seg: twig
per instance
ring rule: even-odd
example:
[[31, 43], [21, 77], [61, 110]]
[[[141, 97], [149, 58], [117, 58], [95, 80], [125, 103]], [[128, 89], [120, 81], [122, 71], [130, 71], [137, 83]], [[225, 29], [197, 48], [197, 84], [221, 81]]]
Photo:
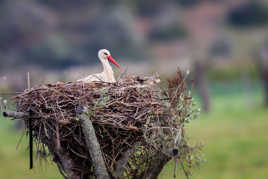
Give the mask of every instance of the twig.
[[29, 91], [31, 87], [30, 80], [30, 72], [27, 72], [27, 88]]
[[182, 133], [183, 124], [182, 123], [179, 127], [177, 134], [174, 141], [174, 145], [175, 147], [179, 145], [181, 141], [182, 135], [181, 137]]
[[178, 160], [176, 157], [174, 160], [175, 161], [174, 172], [173, 177], [176, 178], [176, 172]]
[[124, 75], [125, 76], [127, 73], [128, 67], [123, 71], [124, 72], [120, 74], [118, 78], [118, 81], [120, 81]]
[[184, 166], [182, 161], [180, 161], [180, 164], [183, 171], [187, 179], [190, 179], [189, 173], [187, 172]]
[[59, 128], [59, 124], [56, 124], [56, 141], [55, 142], [56, 146], [55, 144], [56, 149], [60, 151], [61, 149], [60, 135]]

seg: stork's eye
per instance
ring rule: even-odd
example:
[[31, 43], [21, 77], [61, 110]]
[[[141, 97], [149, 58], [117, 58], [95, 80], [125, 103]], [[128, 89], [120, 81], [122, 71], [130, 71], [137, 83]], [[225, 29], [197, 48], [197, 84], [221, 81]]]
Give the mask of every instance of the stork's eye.
[[108, 53], [106, 52], [103, 53], [106, 55], [108, 55]]

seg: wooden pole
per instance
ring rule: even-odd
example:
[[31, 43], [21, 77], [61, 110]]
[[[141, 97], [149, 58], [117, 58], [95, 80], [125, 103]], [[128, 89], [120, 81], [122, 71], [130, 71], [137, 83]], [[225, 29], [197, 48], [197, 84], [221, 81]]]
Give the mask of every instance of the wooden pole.
[[[33, 135], [32, 124], [33, 112], [31, 108], [29, 110], [28, 127], [29, 125], [29, 155], [30, 169], [34, 168], [33, 167]], [[30, 78], [30, 72], [27, 72], [27, 89], [29, 90], [31, 89]]]
[[28, 119], [29, 123], [28, 122], [29, 126], [29, 155], [30, 169], [33, 169], [33, 137], [32, 130], [33, 132], [32, 127], [32, 122], [33, 112], [31, 108], [29, 111], [29, 121]]
[[27, 88], [29, 91], [31, 87], [30, 80], [30, 72], [27, 72]]

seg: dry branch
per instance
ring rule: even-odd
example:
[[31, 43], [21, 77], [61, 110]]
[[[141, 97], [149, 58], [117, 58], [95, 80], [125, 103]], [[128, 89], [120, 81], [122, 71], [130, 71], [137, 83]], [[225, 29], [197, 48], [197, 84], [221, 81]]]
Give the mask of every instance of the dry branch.
[[13, 120], [16, 119], [22, 119], [29, 116], [27, 115], [29, 114], [22, 112], [18, 112], [9, 110], [5, 110], [3, 113], [4, 118], [5, 117], [9, 117], [13, 119]]
[[103, 159], [102, 154], [99, 143], [96, 136], [95, 131], [92, 124], [91, 120], [89, 118], [85, 113], [87, 110], [88, 109], [84, 108], [82, 114], [79, 114], [79, 119], [81, 120], [81, 124], [85, 137], [86, 142], [90, 156], [91, 156], [92, 164], [94, 168], [94, 172], [97, 178], [98, 179], [108, 179], [110, 178], [108, 173]]
[[157, 160], [155, 160], [155, 162], [151, 165], [149, 167], [150, 172], [147, 174], [146, 179], [157, 179], [158, 176], [161, 172], [163, 168], [168, 162], [171, 158], [172, 157], [169, 157], [160, 152], [158, 154]]
[[[64, 177], [64, 178], [69, 179], [80, 179], [80, 174], [72, 170], [74, 169], [75, 164], [72, 157], [67, 155], [67, 154], [59, 150], [53, 150], [55, 151], [51, 151], [51, 153], [53, 156], [54, 160], [56, 163], [61, 173]], [[50, 149], [52, 148], [54, 147], [50, 147]]]
[[130, 149], [128, 150], [122, 154], [122, 155], [121, 159], [118, 160], [116, 166], [116, 168], [114, 174], [117, 178], [122, 178], [123, 176], [123, 174], [126, 168], [126, 166], [129, 160], [130, 155], [133, 153], [133, 149]]

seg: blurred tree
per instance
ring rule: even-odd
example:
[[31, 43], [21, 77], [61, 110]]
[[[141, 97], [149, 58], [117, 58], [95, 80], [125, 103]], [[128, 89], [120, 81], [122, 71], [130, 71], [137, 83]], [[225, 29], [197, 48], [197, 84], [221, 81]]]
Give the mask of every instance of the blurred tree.
[[211, 48], [210, 49], [210, 53], [212, 57], [221, 57], [221, 59], [227, 59], [231, 56], [232, 50], [231, 42], [229, 41], [228, 37], [224, 37], [226, 36], [222, 37], [217, 40], [216, 39], [214, 43], [213, 43]]
[[207, 65], [211, 63], [212, 58], [210, 51], [214, 43], [218, 39], [218, 35], [222, 28], [219, 22], [224, 18], [225, 8], [224, 4], [221, 4], [214, 1], [201, 1], [197, 6], [193, 6], [190, 10], [185, 13], [184, 23], [189, 33], [189, 39], [191, 46], [193, 62], [192, 63], [195, 75], [194, 81], [195, 79], [197, 89], [202, 102], [202, 107], [205, 112], [210, 112], [210, 103], [209, 82], [207, 78], [208, 74], [207, 73], [209, 66]]
[[136, 12], [139, 16], [152, 18], [161, 13], [166, 6], [173, 6], [175, 5], [175, 1], [173, 0], [168, 0], [164, 1], [160, 0], [136, 0], [135, 3], [136, 8]]
[[183, 27], [178, 24], [172, 24], [168, 26], [161, 26], [161, 25], [156, 27], [151, 30], [148, 37], [150, 41], [169, 41], [173, 40], [186, 38], [187, 34], [187, 32]]
[[73, 55], [74, 51], [72, 47], [70, 46], [70, 42], [66, 41], [63, 36], [59, 35], [50, 35], [40, 43], [35, 46], [32, 47], [24, 50], [22, 54], [23, 54], [24, 58], [22, 59], [22, 63], [29, 63], [34, 65], [38, 65], [51, 70], [58, 69], [62, 69], [79, 64], [75, 57]]
[[202, 101], [202, 107], [203, 111], [207, 113], [208, 111], [209, 113], [211, 105], [210, 103], [211, 99], [210, 98], [209, 85], [208, 76], [207, 78], [208, 65], [204, 63], [207, 63], [203, 61], [196, 61], [194, 64], [194, 80], [197, 90], [198, 93]]
[[[246, 49], [248, 49], [243, 53], [252, 53], [254, 50], [254, 56], [253, 58], [259, 69], [260, 73], [260, 79], [262, 79], [265, 92], [265, 102], [267, 106], [268, 104], [268, 48], [268, 42], [263, 42], [267, 35], [266, 31], [265, 31], [268, 24], [268, 6], [266, 1], [257, 0], [259, 1], [248, 1], [237, 6], [232, 9], [229, 13], [227, 17], [227, 22], [234, 28], [239, 28], [239, 32], [238, 30], [237, 33], [241, 33], [241, 29], [245, 31], [247, 36], [250, 31], [251, 36], [255, 35], [255, 39], [259, 39], [257, 44], [248, 37], [244, 37], [242, 35], [243, 40], [249, 39], [250, 43]], [[258, 46], [263, 46], [260, 48], [255, 49]], [[259, 44], [263, 43], [263, 45]]]
[[0, 16], [1, 14], [0, 28], [1, 32], [0, 37], [0, 56], [6, 63], [3, 65], [11, 67], [15, 65], [25, 66], [33, 64], [48, 69], [62, 69], [77, 65], [88, 64], [97, 62], [96, 58], [98, 49], [103, 48], [108, 48], [117, 56], [132, 56], [139, 57], [144, 55], [141, 51], [144, 45], [144, 41], [136, 30], [135, 21], [131, 13], [124, 8], [119, 6], [119, 0], [114, 0], [110, 1], [106, 0], [102, 1], [92, 0], [65, 1], [61, 0], [57, 1], [47, 0], [48, 1], [40, 0], [36, 1], [30, 0], [26, 1], [15, 0], [4, 2], [0, 7]]
[[55, 28], [57, 19], [54, 14], [47, 9], [31, 1], [8, 1], [1, 5], [0, 16], [1, 16], [0, 27], [0, 54], [5, 62], [3, 65], [5, 66], [14, 67], [14, 65], [21, 65], [25, 62], [29, 66], [28, 60], [30, 59], [26, 59], [24, 55], [24, 51], [30, 49], [38, 44], [45, 39], [48, 34]]
[[95, 59], [97, 50], [101, 48], [106, 48], [111, 50], [115, 54], [119, 57], [121, 56], [134, 57], [138, 59], [144, 55], [142, 49], [144, 46], [144, 39], [140, 38], [142, 37], [136, 29], [135, 24], [135, 20], [131, 14], [123, 7], [114, 7], [106, 10], [109, 14], [109, 16], [100, 12], [94, 17], [89, 18], [87, 23], [82, 25], [84, 27], [77, 26], [77, 27], [82, 35], [84, 30], [88, 34], [89, 34], [83, 48], [86, 53], [90, 54], [94, 54], [94, 56], [91, 55], [90, 57]]
[[187, 7], [191, 7], [198, 4], [200, 1], [201, 0], [176, 0], [176, 2], [182, 6]]
[[48, 6], [52, 8], [60, 10], [66, 9], [73, 10], [71, 9], [76, 10], [80, 8], [85, 8], [95, 6], [103, 6], [101, 7], [113, 6], [113, 7], [118, 5], [119, 4], [121, 0], [78, 0], [74, 1], [58, 0], [57, 1], [53, 0], [38, 0], [40, 3]]
[[265, 4], [259, 1], [250, 1], [246, 3], [239, 6], [234, 7], [229, 13], [227, 16], [227, 20], [229, 23], [230, 24], [235, 27], [247, 28], [252, 27], [257, 27], [265, 25], [268, 23], [268, 6]]
[[222, 43], [217, 45], [217, 41], [222, 37], [222, 33], [224, 28], [223, 23], [227, 13], [235, 6], [241, 4], [243, 0], [239, 1], [225, 0], [208, 0], [196, 1], [192, 0], [188, 2], [185, 0], [177, 0], [178, 3], [185, 6], [192, 7], [187, 11], [185, 11], [183, 20], [189, 34], [189, 41], [191, 45], [192, 54], [195, 77], [198, 92], [201, 98], [203, 110], [207, 112], [210, 110], [210, 97], [208, 81], [207, 76], [208, 76], [207, 72], [212, 59], [228, 51], [227, 44]]
[[76, 10], [83, 7], [88, 7], [90, 2], [91, 5], [93, 5], [97, 3], [97, 0], [77, 0], [73, 1], [59, 0], [36, 0], [41, 4], [46, 5], [51, 8], [59, 10], [59, 11], [64, 10], [72, 10], [70, 9]]
[[266, 41], [263, 45], [258, 51], [258, 54], [256, 56], [258, 57], [257, 60], [258, 67], [260, 71], [260, 78], [262, 79], [265, 92], [265, 105], [268, 106], [268, 40], [266, 40]]

